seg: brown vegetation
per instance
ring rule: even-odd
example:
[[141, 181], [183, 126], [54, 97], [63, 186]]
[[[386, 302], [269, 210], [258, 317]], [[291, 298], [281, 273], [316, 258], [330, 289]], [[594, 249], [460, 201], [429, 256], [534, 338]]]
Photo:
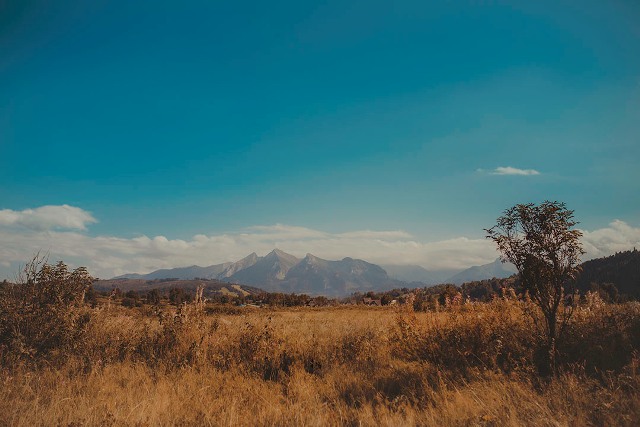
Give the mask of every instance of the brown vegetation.
[[[606, 304], [594, 292], [577, 307], [567, 330], [567, 337], [558, 348], [558, 377], [540, 380], [537, 373], [542, 336], [534, 332], [533, 303], [508, 297], [485, 303], [466, 303], [458, 298], [427, 312], [414, 312], [411, 299], [402, 305], [383, 307], [352, 306], [274, 309], [239, 307], [225, 312], [205, 302], [199, 292], [191, 303], [172, 306], [127, 308], [108, 301], [91, 308], [74, 298], [48, 305], [74, 322], [60, 322], [60, 332], [72, 331], [73, 346], [65, 339], [51, 348], [51, 341], [4, 340], [0, 341], [0, 425], [459, 425], [464, 426], [485, 425], [637, 425], [640, 421], [640, 354], [640, 303]], [[1, 289], [3, 302], [9, 306], [25, 296]], [[3, 325], [20, 323], [3, 315]], [[37, 351], [45, 343], [48, 351]]]

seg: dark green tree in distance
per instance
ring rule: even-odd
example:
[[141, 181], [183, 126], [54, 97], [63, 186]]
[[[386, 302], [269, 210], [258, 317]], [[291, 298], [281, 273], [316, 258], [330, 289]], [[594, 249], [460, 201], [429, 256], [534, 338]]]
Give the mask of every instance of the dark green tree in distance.
[[557, 341], [562, 335], [573, 310], [572, 298], [575, 279], [579, 271], [580, 257], [584, 252], [580, 241], [581, 231], [573, 228], [578, 224], [574, 219], [574, 211], [567, 209], [565, 203], [546, 201], [538, 205], [532, 203], [520, 204], [506, 210], [493, 227], [486, 229], [487, 237], [496, 243], [503, 262], [510, 262], [515, 265], [519, 273], [523, 289], [528, 292], [532, 300], [542, 311], [542, 320], [537, 319], [536, 324], [542, 327], [545, 343], [541, 373], [555, 373], [555, 365]]

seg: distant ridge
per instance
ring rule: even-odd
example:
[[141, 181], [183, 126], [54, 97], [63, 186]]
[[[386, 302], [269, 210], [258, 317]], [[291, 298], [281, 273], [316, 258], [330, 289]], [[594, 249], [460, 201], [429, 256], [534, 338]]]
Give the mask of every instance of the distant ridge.
[[459, 285], [468, 282], [494, 278], [507, 278], [517, 273], [517, 269], [512, 264], [506, 263], [502, 263], [499, 258], [492, 263], [471, 267], [451, 277], [446, 282]]
[[222, 264], [214, 265], [207, 267], [202, 267], [195, 265], [189, 267], [185, 267], [169, 269], [163, 269], [157, 270], [148, 274], [127, 274], [120, 276], [114, 277], [114, 279], [143, 279], [148, 280], [172, 278], [181, 279], [193, 279], [198, 278], [213, 279], [218, 278], [218, 276], [233, 263], [224, 263]]
[[259, 258], [255, 252], [254, 252], [246, 257], [236, 262], [232, 263], [228, 263], [229, 265], [222, 272], [218, 274], [218, 279], [222, 279], [227, 278], [232, 276], [236, 273], [242, 270], [254, 265], [258, 262]]
[[428, 285], [434, 285], [444, 283], [450, 278], [456, 274], [462, 271], [462, 269], [452, 269], [428, 270], [423, 267], [416, 265], [381, 265], [391, 278], [402, 281], [412, 283], [416, 282]]
[[500, 259], [497, 259], [490, 263], [478, 266], [474, 266], [463, 270], [439, 270], [431, 271], [419, 266], [413, 265], [384, 265], [383, 267], [389, 274], [393, 278], [414, 284], [419, 283], [430, 285], [444, 284], [446, 283], [459, 285], [468, 282], [476, 281], [494, 278], [507, 278], [518, 272], [513, 264], [501, 263]]
[[302, 292], [311, 294], [334, 295], [344, 295], [355, 292], [386, 290], [399, 286], [403, 283], [389, 278], [385, 270], [378, 266], [362, 260], [354, 259], [348, 257], [338, 261], [329, 261], [307, 254], [304, 259], [291, 268], [283, 281], [274, 285], [273, 290], [292, 292]]

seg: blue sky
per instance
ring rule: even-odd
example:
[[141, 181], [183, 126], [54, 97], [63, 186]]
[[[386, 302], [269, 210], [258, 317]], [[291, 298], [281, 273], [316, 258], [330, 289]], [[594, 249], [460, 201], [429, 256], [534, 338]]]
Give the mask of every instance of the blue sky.
[[[259, 250], [274, 245], [296, 252], [319, 252], [328, 257], [346, 256], [344, 248], [359, 248], [342, 239], [358, 231], [371, 231], [371, 239], [380, 240], [379, 232], [393, 231], [391, 240], [426, 245], [463, 238], [476, 241], [503, 210], [517, 203], [564, 200], [587, 231], [623, 229], [621, 247], [631, 245], [640, 222], [640, 6], [636, 1], [524, 2], [416, 1], [380, 2], [368, 0], [311, 2], [7, 1], [0, 9], [0, 276], [40, 245], [55, 257], [90, 265], [101, 274], [119, 271], [228, 260], [253, 245], [207, 246], [208, 253], [191, 262], [171, 251], [158, 253], [132, 249], [101, 249], [90, 255], [76, 246], [94, 246], [97, 238], [130, 243], [145, 236], [194, 245], [196, 235], [237, 237], [271, 229], [292, 233], [255, 245]], [[418, 263], [429, 267], [452, 266], [432, 253], [388, 255], [389, 261]], [[296, 233], [303, 229], [322, 232], [325, 239], [341, 241], [340, 247], [321, 246]], [[17, 217], [42, 218], [38, 207], [57, 206], [41, 225]], [[496, 256], [481, 248], [463, 262], [479, 262]], [[377, 254], [357, 253], [375, 261], [385, 261], [384, 245]], [[123, 256], [146, 261], [122, 265]]]

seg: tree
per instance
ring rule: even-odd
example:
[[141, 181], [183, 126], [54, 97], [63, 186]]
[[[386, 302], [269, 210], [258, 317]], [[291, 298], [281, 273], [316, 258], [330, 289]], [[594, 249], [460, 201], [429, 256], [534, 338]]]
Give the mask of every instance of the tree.
[[565, 203], [546, 201], [539, 205], [531, 204], [519, 204], [505, 211], [492, 228], [486, 229], [487, 237], [496, 243], [503, 262], [510, 262], [515, 265], [519, 273], [523, 288], [542, 312], [543, 333], [546, 339], [546, 346], [544, 354], [545, 369], [550, 373], [555, 372], [556, 347], [557, 339], [561, 337], [573, 310], [572, 292], [575, 279], [579, 270], [580, 256], [584, 253], [580, 240], [582, 233], [573, 227], [578, 224], [574, 219], [572, 210], [567, 210]]
[[98, 302], [97, 297], [97, 293], [93, 288], [93, 286], [89, 285], [89, 286], [85, 293], [84, 300], [87, 303], [93, 308], [95, 308], [96, 307]]
[[191, 299], [190, 295], [187, 294], [183, 288], [172, 287], [169, 291], [169, 299], [171, 303], [175, 305], [179, 305], [185, 302], [189, 302]]
[[135, 300], [133, 301], [137, 301], [141, 298], [140, 297], [137, 291], [133, 290], [130, 290], [125, 293], [125, 297], [128, 298]]
[[160, 303], [161, 297], [160, 292], [156, 289], [152, 289], [147, 293], [146, 298], [148, 304], [153, 305], [159, 305]]

